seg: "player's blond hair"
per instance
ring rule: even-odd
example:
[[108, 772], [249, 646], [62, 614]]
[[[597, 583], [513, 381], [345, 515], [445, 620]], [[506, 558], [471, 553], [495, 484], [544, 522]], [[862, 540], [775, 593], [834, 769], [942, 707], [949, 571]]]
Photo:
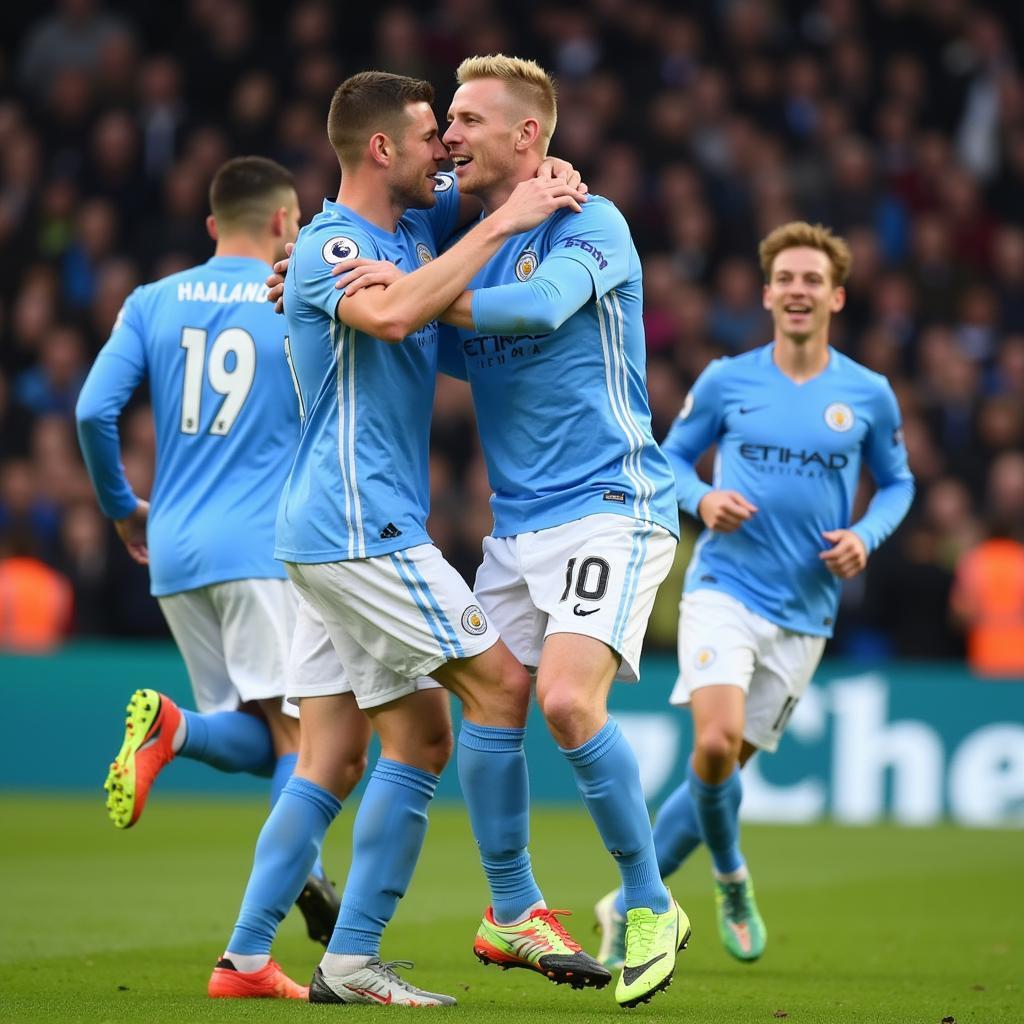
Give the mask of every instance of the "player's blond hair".
[[486, 56], [476, 56], [465, 59], [458, 67], [456, 75], [459, 86], [474, 80], [488, 78], [497, 79], [504, 82], [515, 99], [520, 102], [526, 111], [538, 118], [544, 153], [555, 130], [557, 118], [557, 106], [556, 87], [552, 78], [539, 64], [532, 60], [506, 56], [500, 53]]
[[834, 287], [842, 286], [848, 277], [852, 262], [852, 253], [845, 239], [833, 234], [829, 228], [819, 223], [813, 225], [803, 221], [794, 221], [779, 226], [769, 233], [759, 244], [759, 258], [765, 281], [770, 282], [774, 259], [784, 250], [795, 248], [811, 248], [824, 252], [830, 261], [832, 283]]

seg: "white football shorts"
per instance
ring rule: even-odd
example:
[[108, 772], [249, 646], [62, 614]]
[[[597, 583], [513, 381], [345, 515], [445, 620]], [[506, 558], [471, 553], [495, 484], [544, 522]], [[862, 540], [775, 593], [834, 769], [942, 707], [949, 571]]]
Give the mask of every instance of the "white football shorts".
[[425, 544], [388, 554], [361, 559], [315, 564], [285, 563], [291, 579], [321, 619], [358, 696], [358, 648], [382, 666], [407, 680], [427, 675], [449, 661], [478, 655], [498, 642], [499, 634], [486, 618], [470, 588], [433, 545]]
[[825, 637], [790, 631], [756, 614], [731, 595], [705, 588], [683, 594], [678, 639], [679, 675], [669, 700], [673, 705], [688, 705], [692, 691], [705, 686], [730, 685], [740, 686], [746, 695], [744, 739], [762, 751], [774, 752], [796, 704], [804, 694], [820, 662], [826, 641]]
[[614, 514], [595, 514], [560, 526], [504, 538], [485, 537], [482, 560], [473, 591], [514, 655], [528, 668], [537, 668], [544, 639], [554, 633], [576, 633], [603, 641], [621, 656], [618, 680], [637, 681], [643, 640], [658, 587], [672, 566], [676, 545], [675, 538], [661, 526]]
[[[337, 649], [321, 617], [300, 593], [298, 600], [297, 621], [289, 659], [287, 700], [296, 706], [302, 698], [334, 695], [353, 692], [359, 708], [370, 709], [397, 699], [418, 689], [439, 688], [439, 684], [425, 675], [412, 680], [399, 675], [377, 661], [355, 644], [340, 625], [334, 626], [333, 633], [344, 638]], [[341, 654], [343, 650], [352, 671], [351, 677], [342, 664]]]
[[[289, 653], [296, 619], [297, 594], [288, 579], [238, 579], [159, 597], [159, 605], [188, 669], [197, 708], [202, 713], [236, 710], [241, 703], [285, 697]], [[297, 709], [283, 702], [284, 712], [297, 718]]]

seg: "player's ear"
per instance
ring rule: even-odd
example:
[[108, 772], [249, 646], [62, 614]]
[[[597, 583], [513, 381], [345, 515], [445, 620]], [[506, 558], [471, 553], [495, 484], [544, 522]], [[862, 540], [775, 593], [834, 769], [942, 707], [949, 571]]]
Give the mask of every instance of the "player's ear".
[[771, 312], [771, 306], [770, 287], [767, 283], [763, 285], [762, 294], [762, 304], [764, 309]]
[[379, 165], [388, 166], [394, 153], [394, 144], [390, 138], [383, 132], [377, 132], [369, 139], [369, 152], [372, 160]]
[[537, 118], [526, 118], [519, 125], [516, 138], [516, 149], [519, 151], [525, 151], [532, 147], [536, 142], [540, 134], [540, 126]]
[[271, 232], [274, 237], [282, 237], [285, 233], [288, 216], [288, 211], [287, 207], [279, 207], [273, 212], [271, 220]]
[[832, 313], [837, 313], [843, 309], [845, 305], [846, 294], [844, 286], [840, 286], [834, 289], [830, 302], [830, 309]]
[[212, 214], [207, 216], [205, 223], [207, 231], [210, 237], [214, 242], [218, 241], [218, 234], [216, 220]]

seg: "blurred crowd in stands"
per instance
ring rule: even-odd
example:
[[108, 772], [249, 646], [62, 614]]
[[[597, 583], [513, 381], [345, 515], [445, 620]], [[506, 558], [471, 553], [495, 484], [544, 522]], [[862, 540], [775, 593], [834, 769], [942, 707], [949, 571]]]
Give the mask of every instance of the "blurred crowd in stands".
[[[7, 10], [0, 64], [0, 558], [0, 623], [60, 608], [60, 632], [152, 636], [165, 630], [143, 571], [129, 561], [94, 502], [73, 437], [73, 409], [79, 386], [127, 294], [139, 284], [209, 258], [206, 190], [213, 171], [227, 157], [250, 152], [274, 157], [296, 172], [305, 221], [337, 187], [337, 166], [324, 134], [331, 92], [346, 75], [372, 66], [433, 81], [442, 123], [460, 59], [497, 50], [536, 58], [559, 79], [560, 119], [551, 151], [577, 165], [594, 191], [612, 199], [628, 218], [644, 262], [650, 388], [656, 437], [663, 436], [695, 377], [710, 359], [769, 341], [755, 245], [780, 222], [798, 218], [824, 222], [847, 237], [855, 254], [846, 310], [835, 323], [834, 345], [890, 378], [900, 399], [918, 496], [907, 522], [846, 590], [833, 654], [963, 657], [970, 624], [1010, 626], [1024, 653], [1024, 73], [1024, 20], [1018, 5], [949, 0], [590, 0], [464, 0], [368, 5], [312, 0], [273, 4], [235, 0], [186, 0], [180, 5], [63, 0]], [[471, 579], [490, 520], [487, 487], [465, 385], [441, 380], [434, 427], [432, 534], [438, 544]], [[125, 467], [139, 494], [150, 490], [153, 426], [142, 394], [121, 422]], [[13, 566], [31, 564], [42, 610], [4, 600]], [[650, 638], [672, 647], [678, 581], [667, 583]], [[697, 527], [688, 521], [677, 578]]]

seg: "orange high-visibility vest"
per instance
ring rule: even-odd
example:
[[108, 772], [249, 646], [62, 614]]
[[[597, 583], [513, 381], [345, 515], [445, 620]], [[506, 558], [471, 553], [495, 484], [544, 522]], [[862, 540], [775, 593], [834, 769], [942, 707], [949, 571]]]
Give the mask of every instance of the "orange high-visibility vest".
[[1024, 545], [1009, 539], [993, 539], [984, 542], [964, 556], [958, 568], [958, 584], [965, 586], [970, 595], [976, 617], [968, 632], [968, 661], [973, 671], [982, 675], [1024, 677]]
[[73, 599], [72, 587], [65, 577], [36, 559], [25, 557], [12, 557], [0, 561], [0, 649], [35, 653], [52, 649], [61, 643], [70, 624]]

